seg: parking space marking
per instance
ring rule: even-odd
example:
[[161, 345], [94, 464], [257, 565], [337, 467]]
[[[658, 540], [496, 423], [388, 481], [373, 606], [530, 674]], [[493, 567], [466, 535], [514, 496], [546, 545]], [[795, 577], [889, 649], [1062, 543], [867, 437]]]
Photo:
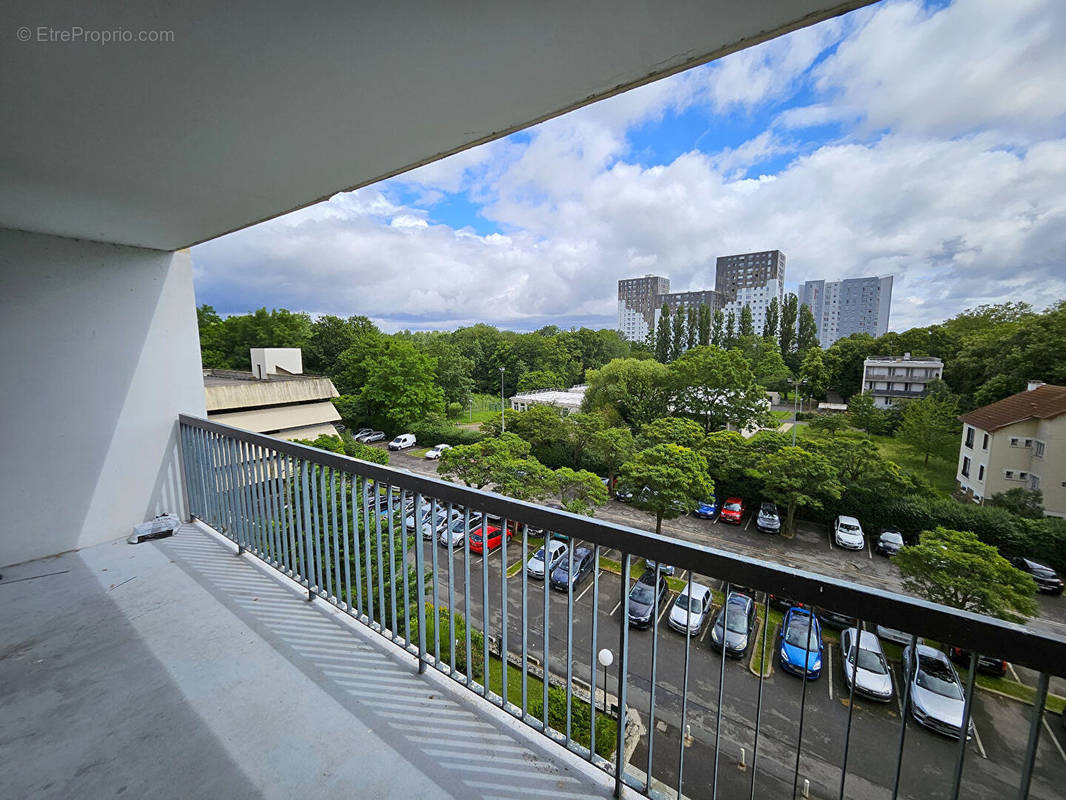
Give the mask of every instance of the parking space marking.
[[1008, 662], [1008, 667], [1016, 682], [1023, 683], [1023, 682], [1013, 666], [1013, 664]]
[[978, 730], [976, 725], [974, 725], [974, 738], [979, 751], [979, 755], [983, 758], [987, 760], [987, 755], [979, 734]]
[[890, 665], [889, 667], [890, 675], [893, 685], [894, 694], [901, 719], [903, 718], [904, 714], [902, 704], [902, 700], [894, 672], [894, 670]]
[[829, 549], [832, 550], [834, 549], [833, 540], [833, 534], [831, 530], [828, 533], [828, 537]]
[[621, 605], [621, 600], [619, 600], [619, 601], [610, 613], [609, 616], [612, 616], [617, 612]]
[[685, 576], [687, 575], [688, 571], [689, 570], [683, 570], [680, 577], [679, 576], [679, 580], [685, 581], [686, 580]]
[[831, 644], [826, 647], [827, 663], [828, 664], [827, 675], [828, 692], [830, 701], [833, 701], [833, 690], [832, 686], [833, 682], [832, 659], [832, 653], [833, 649]]
[[705, 624], [703, 632], [700, 637], [698, 643], [702, 644], [708, 632], [713, 625], [713, 621], [711, 621], [710, 624]]
[[1042, 722], [1044, 727], [1050, 737], [1061, 757], [1066, 761], [1066, 753], [1053, 732], [1047, 721], [1046, 716], [1042, 716]]
[[668, 592], [667, 597], [667, 601], [664, 605], [658, 616], [658, 624], [662, 624], [661, 623], [662, 618], [666, 612], [670, 607], [672, 603], [672, 599], [673, 592]]
[[872, 562], [873, 558], [872, 547], [872, 542], [868, 540], [867, 543], [867, 548], [869, 553], [869, 557]]
[[747, 523], [745, 525], [745, 529], [746, 531], [750, 529], [750, 525], [752, 520], [754, 516], [754, 514], [750, 514], [752, 515], [749, 515]]
[[[582, 593], [573, 600], [575, 604], [580, 601], [583, 596], [595, 585], [595, 582], [590, 582], [586, 588], [586, 589], [581, 592]], [[600, 570], [601, 575], [603, 570]]]

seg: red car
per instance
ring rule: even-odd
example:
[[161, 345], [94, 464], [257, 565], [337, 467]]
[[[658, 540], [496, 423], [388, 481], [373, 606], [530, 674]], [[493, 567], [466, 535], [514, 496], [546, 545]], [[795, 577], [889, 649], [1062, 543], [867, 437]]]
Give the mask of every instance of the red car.
[[738, 525], [741, 523], [745, 510], [744, 502], [741, 498], [731, 497], [725, 501], [719, 516], [720, 521]]
[[[497, 526], [488, 526], [486, 535], [484, 527], [480, 527], [471, 532], [470, 537], [470, 550], [471, 552], [480, 554], [484, 552], [484, 547], [485, 539], [487, 539], [488, 550], [491, 551], [501, 546], [502, 542], [501, 528]], [[506, 535], [509, 541], [512, 537], [512, 532], [509, 528]]]

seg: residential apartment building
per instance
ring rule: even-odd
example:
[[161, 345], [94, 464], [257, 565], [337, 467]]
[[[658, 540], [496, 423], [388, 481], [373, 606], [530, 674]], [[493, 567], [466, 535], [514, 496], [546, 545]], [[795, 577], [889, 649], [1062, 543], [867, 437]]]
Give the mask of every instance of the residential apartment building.
[[1018, 487], [1042, 492], [1046, 515], [1066, 517], [1066, 387], [1031, 382], [1027, 390], [959, 416], [963, 426], [956, 480], [959, 494], [972, 502], [983, 503], [996, 494]]
[[785, 255], [777, 250], [717, 257], [715, 290], [723, 297], [722, 308], [726, 314], [733, 313], [738, 321], [744, 304], [750, 306], [755, 331], [760, 334], [766, 321], [766, 315], [771, 299], [776, 298], [780, 307], [784, 294]]
[[858, 333], [866, 333], [876, 338], [888, 332], [893, 276], [851, 278], [838, 281], [813, 280], [801, 283], [798, 294], [799, 303], [810, 307], [817, 325], [820, 347], [827, 348], [839, 339]]
[[932, 357], [912, 358], [910, 353], [906, 353], [902, 356], [873, 356], [865, 359], [862, 381], [862, 393], [872, 395], [877, 408], [889, 408], [898, 400], [916, 399], [925, 396], [928, 383], [943, 376], [943, 363], [941, 359]]
[[312, 440], [321, 435], [338, 435], [336, 424], [342, 419], [330, 399], [340, 395], [329, 378], [302, 374], [302, 356], [300, 348], [255, 348], [250, 351], [252, 369], [248, 372], [211, 369], [202, 370], [207, 414], [209, 420], [287, 440], [301, 439]]
[[666, 305], [670, 310], [671, 315], [681, 312], [687, 312], [688, 307], [707, 305], [712, 313], [723, 308], [724, 302], [722, 295], [714, 290], [696, 290], [698, 291], [677, 292], [660, 295], [657, 299], [655, 311], [655, 325], [657, 326], [662, 313], [662, 306]]
[[668, 278], [649, 274], [644, 277], [618, 280], [618, 330], [628, 341], [644, 341], [650, 330], [654, 329], [657, 311], [661, 304], [658, 298], [669, 293], [670, 283]]

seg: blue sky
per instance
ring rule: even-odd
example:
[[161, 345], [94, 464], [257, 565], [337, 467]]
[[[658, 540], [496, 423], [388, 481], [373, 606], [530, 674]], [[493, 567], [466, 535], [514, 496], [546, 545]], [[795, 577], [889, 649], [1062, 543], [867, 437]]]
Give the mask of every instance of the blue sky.
[[193, 248], [197, 298], [224, 313], [241, 313], [262, 306], [343, 315], [366, 314], [385, 328], [450, 328], [481, 321], [526, 331], [544, 324], [614, 326], [617, 279], [652, 272], [669, 277], [675, 290], [713, 288], [713, 259], [722, 254], [779, 248], [787, 255], [786, 288], [808, 279], [893, 274], [892, 329], [936, 322], [980, 303], [1025, 299], [1041, 308], [1066, 295], [1066, 55], [1066, 4], [1055, 0], [959, 0], [953, 3], [888, 0], [596, 104], [403, 175]]

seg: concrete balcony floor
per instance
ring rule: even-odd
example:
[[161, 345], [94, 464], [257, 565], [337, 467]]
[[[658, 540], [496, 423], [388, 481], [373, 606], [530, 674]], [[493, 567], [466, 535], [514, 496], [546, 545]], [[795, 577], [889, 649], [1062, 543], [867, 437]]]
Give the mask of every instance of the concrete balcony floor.
[[414, 659], [319, 602], [307, 603], [292, 585], [197, 526], [186, 525], [173, 538], [134, 545], [118, 541], [5, 569], [0, 590], [0, 798], [94, 798], [397, 797], [412, 798], [543, 797], [610, 797], [612, 780], [431, 670], [419, 677]]

